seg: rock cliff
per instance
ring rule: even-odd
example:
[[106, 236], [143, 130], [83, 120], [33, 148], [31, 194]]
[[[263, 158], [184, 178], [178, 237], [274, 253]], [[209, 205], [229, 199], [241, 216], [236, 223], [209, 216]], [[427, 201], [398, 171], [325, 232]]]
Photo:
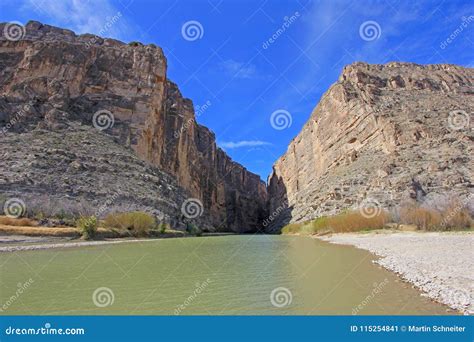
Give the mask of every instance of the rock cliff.
[[[177, 86], [167, 78], [167, 63], [162, 49], [153, 45], [129, 44], [88, 34], [77, 35], [71, 31], [31, 21], [25, 26], [24, 36], [17, 40], [0, 37], [0, 140], [4, 154], [0, 168], [0, 191], [7, 195], [14, 194], [30, 198], [46, 195], [76, 199], [85, 198], [97, 205], [120, 188], [121, 200], [154, 208], [164, 212], [169, 219], [179, 222], [182, 202], [188, 197], [197, 198], [204, 205], [200, 224], [212, 229], [241, 232], [257, 230], [266, 214], [266, 187], [259, 177], [233, 161], [216, 145], [214, 133], [196, 122], [193, 103], [182, 96]], [[0, 24], [0, 32], [4, 32], [4, 24]]]
[[363, 63], [355, 63], [345, 67], [339, 79], [323, 96], [300, 133], [290, 144], [286, 153], [275, 163], [268, 181], [270, 223], [267, 230], [274, 231], [288, 222], [299, 222], [334, 213], [346, 208], [359, 207], [368, 201], [384, 208], [393, 208], [408, 198], [421, 202], [436, 201], [440, 196], [466, 199], [473, 187], [473, 141], [472, 114], [474, 110], [474, 69], [450, 65], [419, 65], [408, 63], [391, 63], [384, 65], [371, 65]]

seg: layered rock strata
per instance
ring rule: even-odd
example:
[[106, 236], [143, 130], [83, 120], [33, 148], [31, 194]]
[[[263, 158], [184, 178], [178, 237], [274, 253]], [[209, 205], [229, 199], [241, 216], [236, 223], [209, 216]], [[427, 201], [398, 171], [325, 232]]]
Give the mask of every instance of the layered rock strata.
[[339, 79], [323, 96], [300, 133], [290, 144], [287, 151], [273, 166], [273, 171], [268, 180], [269, 212], [272, 219], [268, 229], [273, 232], [288, 222], [301, 222], [325, 215], [334, 214], [348, 208], [358, 208], [374, 204], [382, 208], [395, 208], [405, 201], [416, 201], [422, 204], [435, 205], [454, 197], [469, 206], [473, 204], [469, 198], [473, 185], [473, 157], [474, 70], [453, 65], [420, 65], [409, 63], [390, 63], [383, 65], [373, 65], [362, 63], [355, 63], [345, 67]]
[[[216, 145], [214, 133], [196, 122], [193, 103], [182, 96], [177, 86], [167, 78], [167, 63], [162, 49], [152, 44], [146, 46], [139, 43], [125, 44], [116, 40], [103, 38], [88, 34], [78, 35], [71, 31], [31, 21], [25, 27], [24, 36], [14, 41], [4, 35], [0, 39], [0, 140], [3, 146], [16, 143], [23, 148], [13, 154], [9, 150], [9, 159], [4, 159], [1, 166], [0, 190], [7, 196], [14, 190], [25, 189], [30, 197], [50, 194], [54, 190], [56, 196], [88, 197], [95, 202], [100, 200], [95, 189], [100, 174], [90, 170], [107, 169], [111, 184], [99, 183], [104, 198], [113, 193], [113, 184], [124, 188], [124, 196], [133, 197], [136, 192], [146, 191], [144, 205], [151, 206], [154, 197], [171, 202], [175, 210], [162, 209], [179, 221], [179, 208], [185, 198], [197, 198], [203, 205], [202, 223], [210, 229], [241, 232], [258, 230], [266, 213], [266, 187], [259, 177], [232, 160]], [[116, 151], [118, 155], [126, 155], [131, 164], [145, 162], [154, 170], [150, 173], [144, 172], [131, 180], [118, 167], [128, 168], [119, 158], [116, 163], [106, 150]], [[157, 184], [166, 183], [181, 190], [176, 193], [154, 189], [138, 189], [148, 176], [158, 177]], [[89, 173], [85, 183], [61, 187], [65, 177], [74, 183], [77, 175], [72, 171], [76, 162]], [[42, 178], [43, 168], [51, 161], [46, 158], [61, 159], [62, 167], [47, 169], [52, 178]], [[106, 144], [88, 149], [88, 154], [84, 155], [80, 142], [89, 140]], [[42, 143], [27, 149], [19, 142], [41, 136]], [[21, 165], [24, 175], [18, 178], [12, 174], [13, 164]], [[54, 150], [60, 150], [71, 156], [62, 159]], [[92, 164], [78, 156], [95, 159]], [[128, 165], [137, 172], [142, 166]], [[38, 153], [34, 152], [39, 145], [45, 148]], [[0, 32], [6, 32], [4, 24], [0, 24]], [[58, 147], [58, 134], [62, 138]], [[129, 151], [138, 157], [133, 159]], [[97, 138], [94, 134], [107, 136]], [[33, 161], [25, 165], [24, 160]]]

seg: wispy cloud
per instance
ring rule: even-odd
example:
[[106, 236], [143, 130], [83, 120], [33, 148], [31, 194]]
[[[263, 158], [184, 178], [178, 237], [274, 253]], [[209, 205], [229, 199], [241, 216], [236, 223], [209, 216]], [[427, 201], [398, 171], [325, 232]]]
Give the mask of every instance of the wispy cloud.
[[245, 79], [249, 79], [257, 76], [257, 70], [255, 65], [236, 61], [232, 59], [230, 59], [223, 62], [219, 65], [221, 70], [227, 74], [235, 78]]
[[224, 148], [231, 149], [245, 147], [249, 147], [264, 146], [271, 145], [271, 143], [265, 141], [255, 140], [242, 140], [244, 141], [230, 142], [220, 142], [219, 145]]
[[104, 32], [104, 26], [115, 16], [121, 11], [108, 0], [87, 1], [73, 0], [64, 0], [60, 1], [54, 0], [27, 0], [21, 9], [26, 12], [33, 11], [42, 17], [44, 17], [48, 24], [68, 28], [79, 34], [88, 33], [102, 35], [106, 37], [127, 40], [130, 35], [130, 28], [125, 18], [120, 13], [120, 20], [113, 25], [109, 26]]

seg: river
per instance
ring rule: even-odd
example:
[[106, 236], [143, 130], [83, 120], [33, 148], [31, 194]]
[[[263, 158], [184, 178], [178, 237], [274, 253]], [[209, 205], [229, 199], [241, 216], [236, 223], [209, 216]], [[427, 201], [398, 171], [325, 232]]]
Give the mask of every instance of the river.
[[271, 315], [398, 314], [446, 314], [446, 307], [433, 302], [396, 276], [372, 262], [375, 258], [371, 253], [351, 247], [335, 245], [304, 237], [255, 235], [240, 235], [173, 239], [50, 250], [26, 251], [0, 254], [0, 314], [67, 314], [214, 315]]

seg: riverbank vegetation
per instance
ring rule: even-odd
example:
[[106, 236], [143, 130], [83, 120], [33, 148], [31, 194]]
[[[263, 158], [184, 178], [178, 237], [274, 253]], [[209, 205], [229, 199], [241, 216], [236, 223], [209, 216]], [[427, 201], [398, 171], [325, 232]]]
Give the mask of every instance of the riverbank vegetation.
[[187, 225], [186, 230], [181, 230], [173, 229], [170, 224], [162, 221], [158, 221], [154, 216], [145, 212], [134, 211], [132, 212], [117, 212], [106, 215], [104, 219], [99, 219], [93, 215], [81, 215], [73, 220], [65, 222], [56, 217], [35, 219], [27, 217], [14, 218], [6, 216], [0, 216], [0, 234], [9, 235], [43, 236], [77, 238], [82, 238], [86, 240], [113, 238], [178, 237], [187, 236], [199, 236], [203, 233], [197, 226], [191, 223]]
[[357, 211], [347, 211], [340, 214], [332, 216], [326, 216], [320, 217], [314, 220], [301, 223], [296, 223], [290, 224], [282, 228], [282, 234], [319, 234], [332, 233], [355, 232], [366, 230], [382, 229], [389, 221], [389, 215], [384, 210], [372, 216], [365, 216]]
[[435, 231], [470, 230], [474, 229], [474, 221], [468, 209], [461, 203], [456, 201], [452, 201], [442, 207], [438, 208], [430, 208], [424, 207], [418, 204], [410, 203], [404, 204], [395, 210], [391, 212], [379, 209], [369, 215], [358, 210], [348, 210], [333, 216], [323, 216], [314, 220], [297, 223], [291, 223], [282, 228], [282, 234], [301, 234], [305, 235], [335, 233], [367, 231], [386, 228], [395, 229], [409, 226], [412, 230]]

